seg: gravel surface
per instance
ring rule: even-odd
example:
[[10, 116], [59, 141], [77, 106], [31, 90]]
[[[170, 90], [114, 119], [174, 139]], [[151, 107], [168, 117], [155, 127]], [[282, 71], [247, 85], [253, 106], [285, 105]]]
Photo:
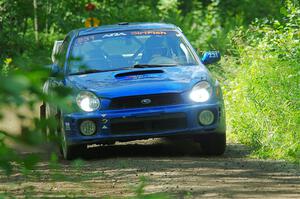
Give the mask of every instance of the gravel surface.
[[[0, 193], [5, 193], [6, 196], [36, 198], [55, 197], [88, 198], [100, 198], [106, 196], [121, 198], [135, 196], [137, 187], [143, 182], [145, 194], [160, 193], [166, 193], [172, 198], [300, 198], [300, 170], [298, 166], [283, 161], [261, 160], [248, 158], [250, 151], [247, 147], [237, 144], [229, 144], [226, 153], [219, 157], [207, 157], [201, 155], [201, 146], [189, 141], [177, 141], [173, 142], [156, 139], [152, 140], [126, 143], [118, 143], [113, 146], [90, 148], [82, 161], [71, 162], [60, 160], [58, 164], [50, 164], [44, 161], [39, 164], [36, 171], [27, 176], [16, 171], [11, 177], [0, 176]], [[40, 153], [46, 160], [50, 153]]]

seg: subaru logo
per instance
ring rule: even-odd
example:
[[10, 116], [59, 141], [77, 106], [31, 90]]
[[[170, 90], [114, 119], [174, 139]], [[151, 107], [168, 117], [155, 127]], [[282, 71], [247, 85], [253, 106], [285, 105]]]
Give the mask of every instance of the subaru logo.
[[146, 105], [151, 103], [152, 102], [151, 99], [142, 99], [141, 102], [142, 104]]

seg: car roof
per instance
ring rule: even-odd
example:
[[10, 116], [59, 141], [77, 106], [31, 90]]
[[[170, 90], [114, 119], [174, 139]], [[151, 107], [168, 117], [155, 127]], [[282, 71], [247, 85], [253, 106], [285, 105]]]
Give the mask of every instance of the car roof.
[[178, 27], [172, 24], [160, 23], [132, 23], [122, 22], [122, 23], [111, 25], [105, 25], [97, 27], [87, 28], [78, 29], [77, 31], [77, 35], [80, 36], [98, 33], [102, 33], [106, 32], [117, 31], [138, 30], [146, 30], [153, 29], [151, 30], [160, 29], [177, 29], [181, 30]]

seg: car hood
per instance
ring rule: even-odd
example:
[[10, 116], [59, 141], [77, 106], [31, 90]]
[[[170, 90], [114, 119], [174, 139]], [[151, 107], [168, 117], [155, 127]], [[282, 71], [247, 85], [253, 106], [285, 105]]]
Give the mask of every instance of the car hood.
[[82, 75], [74, 75], [66, 77], [66, 85], [74, 88], [78, 90], [88, 90], [93, 92], [99, 96], [106, 98], [112, 98], [126, 96], [141, 95], [165, 93], [180, 93], [191, 89], [195, 83], [201, 80], [206, 80], [208, 77], [208, 73], [205, 67], [199, 66], [182, 66], [180, 67], [163, 67], [157, 68], [135, 69], [106, 72], [97, 73]]

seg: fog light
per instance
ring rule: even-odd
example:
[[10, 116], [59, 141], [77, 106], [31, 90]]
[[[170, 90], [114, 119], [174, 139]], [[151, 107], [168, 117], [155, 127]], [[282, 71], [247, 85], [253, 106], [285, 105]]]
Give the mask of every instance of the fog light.
[[92, 134], [96, 133], [96, 126], [95, 122], [88, 120], [84, 121], [80, 124], [80, 130], [83, 135], [87, 136], [94, 135]]
[[198, 118], [200, 123], [203, 125], [208, 126], [206, 125], [211, 125], [214, 121], [214, 116], [213, 112], [208, 110], [205, 110], [200, 113]]

